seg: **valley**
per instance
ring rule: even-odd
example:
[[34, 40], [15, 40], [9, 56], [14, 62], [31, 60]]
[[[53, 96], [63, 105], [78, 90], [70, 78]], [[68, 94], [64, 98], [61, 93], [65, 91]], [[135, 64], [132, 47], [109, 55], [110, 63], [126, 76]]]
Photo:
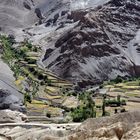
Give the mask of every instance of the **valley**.
[[[46, 69], [41, 68], [37, 63], [40, 57], [41, 52], [40, 48], [38, 48], [30, 43], [26, 40], [23, 42], [16, 44], [14, 38], [11, 37], [1, 36], [2, 56], [3, 61], [7, 63], [13, 72], [15, 77], [15, 81], [13, 81], [18, 90], [24, 97], [24, 103], [27, 109], [28, 118], [30, 122], [55, 123], [62, 123], [72, 121], [72, 117], [76, 121], [83, 121], [79, 118], [75, 118], [77, 113], [72, 111], [73, 109], [77, 109], [77, 111], [81, 111], [87, 106], [89, 106], [89, 109], [93, 107], [93, 112], [91, 109], [91, 115], [95, 113], [94, 117], [101, 117], [103, 114], [103, 105], [105, 100], [105, 106], [104, 110], [107, 114], [107, 116], [115, 114], [121, 112], [131, 111], [135, 109], [139, 109], [140, 105], [139, 95], [140, 85], [140, 79], [129, 79], [124, 80], [121, 77], [113, 81], [104, 82], [104, 84], [94, 89], [90, 88], [87, 90], [79, 91], [73, 90], [75, 86], [71, 83], [58, 77]], [[122, 101], [122, 105], [120, 104], [118, 105], [118, 96], [121, 104]], [[114, 83], [117, 81], [118, 79], [118, 83]], [[93, 104], [92, 106], [91, 100], [92, 100]], [[87, 118], [90, 116], [84, 116]], [[106, 97], [104, 100], [104, 95]], [[89, 101], [91, 104], [88, 104]]]
[[140, 134], [140, 111], [140, 53], [140, 0], [0, 0], [0, 140], [94, 140], [139, 140]]

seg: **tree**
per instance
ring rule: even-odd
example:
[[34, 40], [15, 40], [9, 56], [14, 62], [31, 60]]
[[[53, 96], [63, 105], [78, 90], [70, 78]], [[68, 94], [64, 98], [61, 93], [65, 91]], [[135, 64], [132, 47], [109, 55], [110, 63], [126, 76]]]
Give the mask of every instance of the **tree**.
[[106, 99], [106, 95], [103, 95], [103, 99], [102, 110], [102, 116], [105, 116], [106, 114], [105, 108], [106, 104], [106, 100], [104, 99]]
[[121, 96], [119, 95], [117, 96], [118, 106], [122, 105], [121, 104]]
[[117, 77], [114, 81], [116, 84], [121, 83], [122, 83], [123, 79], [119, 76], [117, 76]]
[[73, 119], [74, 122], [81, 122], [87, 119], [87, 118], [91, 118], [96, 117], [96, 112], [94, 108], [95, 108], [95, 103], [92, 98], [90, 94], [86, 94], [84, 98], [84, 105], [82, 106], [80, 106], [75, 109], [71, 110], [72, 114], [71, 115]]
[[24, 94], [24, 99], [26, 103], [26, 101], [30, 103], [32, 102], [31, 96], [28, 94]]

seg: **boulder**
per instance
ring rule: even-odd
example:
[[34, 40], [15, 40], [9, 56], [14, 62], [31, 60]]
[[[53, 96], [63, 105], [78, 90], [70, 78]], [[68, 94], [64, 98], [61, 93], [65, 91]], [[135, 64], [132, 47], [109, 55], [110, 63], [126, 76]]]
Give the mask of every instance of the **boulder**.
[[13, 123], [26, 122], [27, 120], [27, 116], [26, 115], [22, 113], [17, 111], [12, 111], [7, 109], [5, 110], [0, 110], [0, 123]]
[[26, 109], [23, 103], [23, 101], [16, 96], [11, 93], [10, 91], [6, 90], [0, 89], [0, 110], [9, 109], [14, 111], [18, 111], [21, 112], [26, 113]]

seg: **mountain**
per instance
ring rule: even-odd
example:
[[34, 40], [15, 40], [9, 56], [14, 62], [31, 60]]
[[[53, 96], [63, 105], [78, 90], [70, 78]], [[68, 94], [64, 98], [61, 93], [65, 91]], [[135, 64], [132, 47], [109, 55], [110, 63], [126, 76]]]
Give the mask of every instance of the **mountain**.
[[[47, 34], [49, 35], [44, 37], [47, 43], [46, 48], [46, 53], [43, 59], [45, 66], [61, 77], [70, 80], [74, 82], [83, 82], [88, 84], [93, 83], [98, 83], [104, 80], [113, 79], [117, 77], [118, 75], [123, 77], [128, 76], [136, 76], [140, 75], [139, 70], [139, 60], [138, 62], [140, 56], [139, 51], [139, 42], [140, 16], [139, 12], [140, 8], [139, 6], [140, 2], [138, 0], [130, 1], [120, 1], [112, 0], [101, 6], [94, 8], [73, 10], [65, 15], [65, 20], [62, 13], [58, 13], [59, 16], [58, 19], [48, 19], [46, 24], [50, 27], [52, 26], [56, 29], [50, 31], [52, 32]], [[56, 22], [55, 23], [58, 28], [56, 28], [54, 26], [50, 21]], [[58, 27], [57, 24], [61, 26]]]
[[140, 6], [139, 7], [140, 1], [138, 0], [75, 0], [30, 0], [1, 0], [0, 9], [0, 23], [2, 32], [8, 33], [14, 33], [17, 38], [27, 38], [35, 44], [40, 46], [43, 50], [42, 55], [40, 59], [45, 67], [62, 78], [72, 81], [74, 83], [78, 83], [82, 87], [86, 85], [100, 83], [105, 80], [113, 79], [119, 76], [125, 77], [128, 76], [139, 76], [140, 64], [139, 65], [140, 49], [139, 41], [140, 31], [140, 12], [139, 14]]
[[40, 12], [36, 10], [37, 5], [38, 5], [44, 1], [34, 0], [0, 0], [0, 32], [2, 33], [11, 34], [15, 35], [18, 39], [23, 40], [24, 37], [26, 36], [23, 31], [24, 31], [24, 28], [28, 28], [35, 24], [39, 19], [41, 17], [38, 17], [39, 13]]

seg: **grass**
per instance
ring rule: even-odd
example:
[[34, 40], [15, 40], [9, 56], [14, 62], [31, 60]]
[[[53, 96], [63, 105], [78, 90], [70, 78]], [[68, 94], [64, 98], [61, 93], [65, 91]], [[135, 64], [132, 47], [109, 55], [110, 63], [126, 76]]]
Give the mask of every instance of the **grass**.
[[51, 93], [56, 92], [58, 92], [58, 88], [57, 87], [47, 86], [45, 90], [51, 92]]
[[48, 94], [46, 94], [46, 98], [50, 100], [59, 99], [63, 98], [62, 97], [62, 96], [57, 95], [59, 96], [51, 96]]
[[31, 105], [30, 103], [27, 103], [27, 107], [30, 108], [35, 108], [40, 109], [48, 106], [46, 105], [45, 104], [45, 103], [41, 101], [36, 100], [32, 100], [32, 101]]
[[29, 57], [39, 57], [39, 54], [36, 52], [28, 52], [25, 54]]
[[134, 93], [126, 93], [126, 96], [131, 97], [140, 96], [140, 94]]
[[140, 89], [140, 86], [123, 86], [122, 89], [129, 90], [135, 90]]

